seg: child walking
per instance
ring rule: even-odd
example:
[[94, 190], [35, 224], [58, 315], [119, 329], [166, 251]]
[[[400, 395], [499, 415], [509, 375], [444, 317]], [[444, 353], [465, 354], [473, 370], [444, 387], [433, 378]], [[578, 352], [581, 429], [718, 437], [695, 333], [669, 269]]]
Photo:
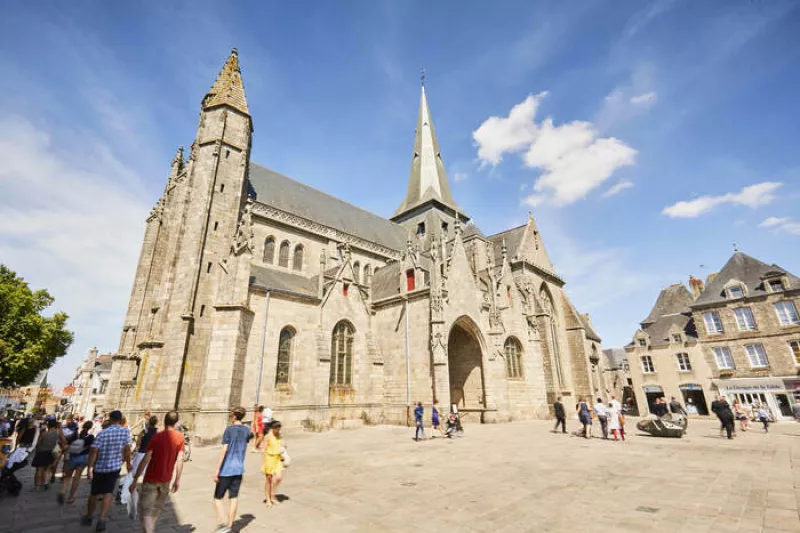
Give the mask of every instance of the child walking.
[[[439, 432], [443, 438], [445, 435], [443, 428], [441, 427], [439, 411], [438, 407], [439, 403], [438, 400], [434, 400], [432, 410], [432, 425], [433, 431], [439, 431]], [[431, 438], [434, 438], [433, 434]]]
[[422, 436], [422, 439], [426, 439], [424, 431], [424, 424], [423, 420], [424, 414], [424, 409], [421, 402], [417, 402], [417, 405], [414, 410], [416, 431], [415, 432], [415, 441], [420, 441], [420, 432]]
[[281, 435], [281, 423], [278, 421], [273, 421], [271, 425], [270, 431], [267, 435], [263, 461], [262, 472], [266, 475], [265, 484], [265, 498], [264, 502], [267, 507], [272, 507], [274, 503], [279, 503], [275, 496], [276, 490], [282, 479], [282, 473], [284, 468], [281, 456], [283, 447]]

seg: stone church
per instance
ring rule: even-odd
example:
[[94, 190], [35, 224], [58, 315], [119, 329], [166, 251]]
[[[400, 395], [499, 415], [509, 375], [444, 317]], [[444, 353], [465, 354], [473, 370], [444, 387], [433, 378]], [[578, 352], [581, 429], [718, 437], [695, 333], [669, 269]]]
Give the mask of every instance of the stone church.
[[390, 219], [375, 215], [250, 161], [253, 121], [248, 108], [237, 53], [234, 49], [202, 103], [197, 134], [186, 159], [181, 147], [173, 160], [164, 192], [148, 218], [133, 287], [105, 406], [123, 409], [130, 417], [148, 407], [157, 413], [177, 408], [200, 439], [216, 438], [225, 429], [231, 407], [267, 404], [285, 424], [318, 429], [358, 423], [407, 423], [410, 402], [439, 400], [443, 412], [455, 404], [468, 422], [496, 422], [547, 416], [554, 397], [564, 395], [567, 405], [580, 395], [606, 395], [599, 338], [586, 315], [579, 314], [563, 290], [564, 281], [553, 268], [532, 215], [524, 225], [486, 237], [457, 204], [450, 189], [423, 85], [419, 107], [406, 196]]

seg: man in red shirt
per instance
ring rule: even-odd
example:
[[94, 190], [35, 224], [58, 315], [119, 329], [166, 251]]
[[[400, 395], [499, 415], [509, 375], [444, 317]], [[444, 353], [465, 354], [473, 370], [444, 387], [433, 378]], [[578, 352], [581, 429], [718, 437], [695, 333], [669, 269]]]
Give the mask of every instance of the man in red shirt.
[[[130, 488], [131, 494], [135, 490], [138, 479], [146, 468], [146, 472], [140, 493], [139, 512], [141, 517], [143, 529], [146, 533], [154, 533], [157, 517], [169, 494], [171, 481], [173, 493], [178, 491], [184, 462], [178, 459], [184, 450], [184, 435], [174, 429], [179, 419], [177, 412], [171, 411], [164, 416], [164, 430], [153, 435], [147, 447], [145, 456], [140, 463], [135, 474]], [[174, 482], [172, 482], [173, 473], [177, 462], [177, 467]]]

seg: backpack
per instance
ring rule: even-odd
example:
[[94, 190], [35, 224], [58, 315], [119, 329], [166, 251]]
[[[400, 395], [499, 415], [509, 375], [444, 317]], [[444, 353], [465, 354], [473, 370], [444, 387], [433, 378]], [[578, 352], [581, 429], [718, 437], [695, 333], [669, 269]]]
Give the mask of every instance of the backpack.
[[78, 438], [70, 444], [68, 448], [68, 452], [72, 455], [80, 455], [84, 450], [85, 446], [85, 442], [83, 438]]

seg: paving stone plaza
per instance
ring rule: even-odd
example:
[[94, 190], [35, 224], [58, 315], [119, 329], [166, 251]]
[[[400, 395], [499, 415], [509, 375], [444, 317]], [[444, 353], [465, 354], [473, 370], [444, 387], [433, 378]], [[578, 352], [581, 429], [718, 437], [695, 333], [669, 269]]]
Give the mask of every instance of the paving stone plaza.
[[[773, 424], [768, 435], [754, 429], [730, 441], [720, 438], [716, 422], [693, 420], [684, 439], [661, 439], [638, 434], [629, 419], [631, 434], [625, 444], [552, 433], [549, 422], [535, 421], [497, 425], [467, 426], [464, 438], [414, 443], [412, 429], [384, 426], [326, 432], [287, 434], [285, 440], [294, 459], [280, 491], [287, 499], [270, 510], [263, 506], [263, 478], [259, 472], [261, 455], [249, 453], [235, 530], [248, 532], [271, 531], [312, 532], [431, 531], [477, 532], [548, 531], [747, 532], [800, 531], [800, 423]], [[213, 532], [212, 473], [219, 447], [196, 448], [191, 462], [186, 465], [181, 490], [172, 497], [160, 519], [158, 532]], [[0, 498], [0, 531], [18, 533], [65, 533], [94, 531], [78, 525], [79, 506], [58, 506], [54, 487], [45, 493], [33, 493], [31, 470], [23, 471], [24, 493], [18, 498]], [[140, 531], [118, 506], [109, 521], [109, 532]], [[83, 505], [89, 484], [83, 485], [78, 500]]]

